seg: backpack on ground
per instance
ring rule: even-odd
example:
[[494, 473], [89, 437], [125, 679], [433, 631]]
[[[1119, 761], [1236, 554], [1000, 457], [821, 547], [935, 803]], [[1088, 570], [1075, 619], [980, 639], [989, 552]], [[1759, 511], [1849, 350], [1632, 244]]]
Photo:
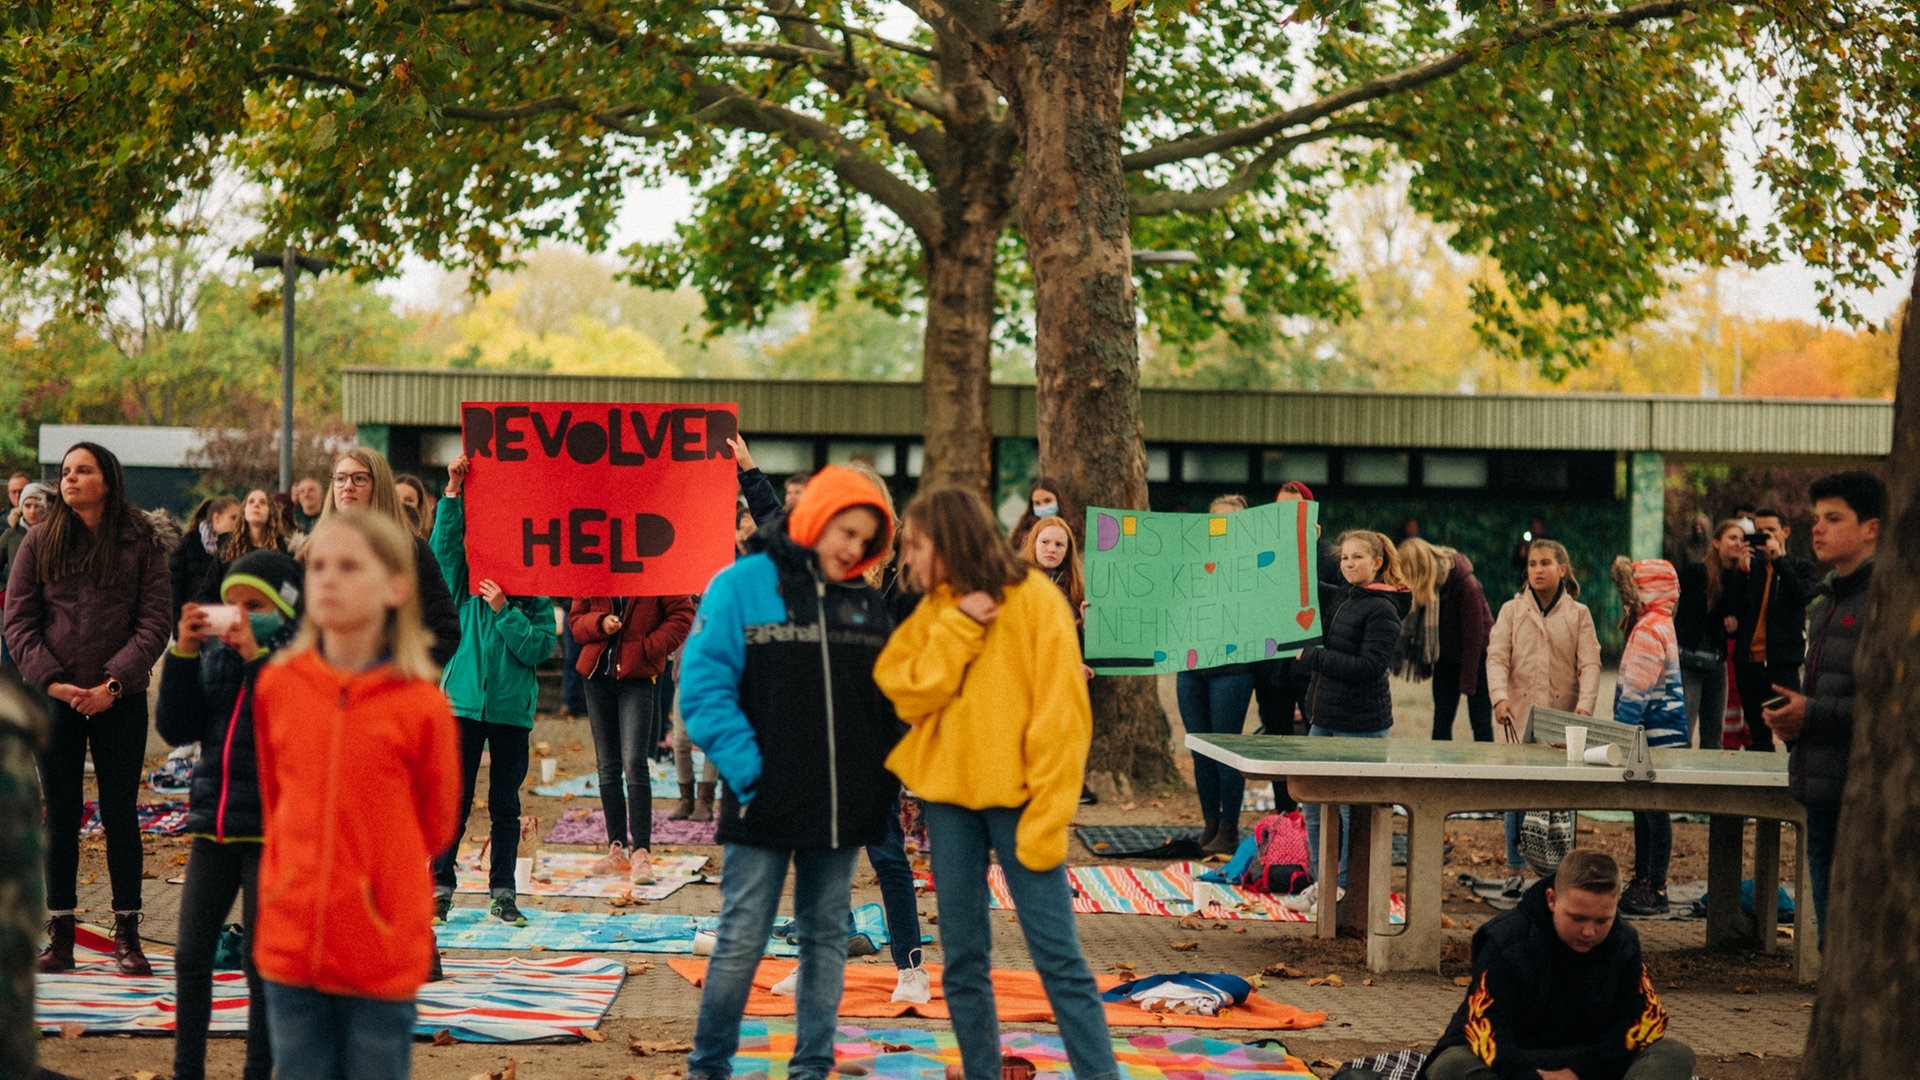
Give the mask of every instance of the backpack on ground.
[[1242, 872], [1238, 884], [1242, 887], [1275, 895], [1287, 895], [1300, 892], [1311, 884], [1313, 879], [1308, 867], [1310, 861], [1304, 822], [1297, 809], [1283, 814], [1270, 814], [1262, 818], [1254, 830], [1256, 849], [1255, 856]]

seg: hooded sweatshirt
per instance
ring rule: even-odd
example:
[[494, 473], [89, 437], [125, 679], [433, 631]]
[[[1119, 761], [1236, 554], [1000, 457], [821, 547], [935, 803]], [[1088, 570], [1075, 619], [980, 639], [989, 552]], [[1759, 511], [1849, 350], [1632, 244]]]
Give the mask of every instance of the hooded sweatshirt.
[[1607, 937], [1584, 955], [1568, 947], [1557, 933], [1546, 897], [1553, 880], [1546, 878], [1529, 889], [1516, 908], [1489, 921], [1473, 934], [1469, 992], [1427, 1060], [1428, 1066], [1443, 1049], [1465, 1045], [1503, 1080], [1537, 1080], [1540, 1070], [1570, 1069], [1582, 1080], [1620, 1080], [1635, 1053], [1665, 1036], [1668, 1018], [1643, 961], [1637, 933], [1625, 920], [1616, 919]]
[[1649, 746], [1686, 746], [1689, 739], [1674, 617], [1679, 595], [1678, 574], [1667, 560], [1651, 559], [1632, 563], [1633, 577], [1641, 608], [1629, 634], [1619, 665], [1614, 718], [1617, 722], [1645, 727]]
[[[766, 550], [740, 559], [717, 575], [704, 595], [683, 653], [679, 702], [690, 736], [706, 753], [728, 784], [719, 815], [719, 841], [790, 850], [838, 849], [878, 842], [886, 833], [886, 813], [899, 788], [883, 763], [901, 733], [892, 706], [874, 685], [872, 669], [893, 625], [883, 600], [859, 575], [892, 545], [892, 528], [877, 490], [857, 472], [829, 466], [814, 477], [786, 519], [764, 530]], [[812, 547], [835, 515], [861, 505], [878, 512], [883, 525], [848, 579], [826, 582]]]

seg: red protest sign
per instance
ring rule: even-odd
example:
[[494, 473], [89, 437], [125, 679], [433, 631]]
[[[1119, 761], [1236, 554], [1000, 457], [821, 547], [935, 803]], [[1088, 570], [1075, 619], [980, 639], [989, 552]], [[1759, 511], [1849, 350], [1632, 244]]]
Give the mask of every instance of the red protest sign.
[[588, 596], [674, 595], [703, 592], [713, 575], [732, 561], [736, 467], [727, 439], [738, 433], [737, 406], [730, 404], [466, 403], [462, 406], [463, 448], [471, 464], [465, 487], [469, 581], [494, 580], [513, 595]]

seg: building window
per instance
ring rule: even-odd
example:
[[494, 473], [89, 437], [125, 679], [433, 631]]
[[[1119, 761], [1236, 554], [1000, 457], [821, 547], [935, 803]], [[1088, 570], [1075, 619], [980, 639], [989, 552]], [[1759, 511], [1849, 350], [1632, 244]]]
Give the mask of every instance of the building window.
[[918, 442], [909, 445], [907, 453], [907, 476], [911, 478], [919, 478], [923, 474], [924, 456], [924, 446]]
[[1410, 483], [1410, 454], [1402, 453], [1361, 451], [1345, 453], [1342, 460], [1343, 481], [1349, 485], [1379, 487], [1404, 487]]
[[831, 464], [845, 465], [854, 462], [861, 462], [871, 467], [881, 476], [888, 478], [897, 474], [897, 447], [891, 442], [871, 442], [833, 441], [828, 444], [828, 459]]
[[1248, 456], [1243, 448], [1189, 448], [1182, 451], [1181, 475], [1183, 483], [1195, 483], [1244, 485], [1248, 478]]
[[1263, 483], [1277, 487], [1290, 480], [1297, 480], [1310, 485], [1328, 484], [1331, 474], [1329, 453], [1319, 450], [1267, 450], [1262, 453], [1261, 476]]
[[769, 477], [811, 473], [814, 467], [814, 445], [810, 440], [796, 439], [753, 439], [748, 446], [757, 466]]
[[420, 457], [422, 465], [437, 466], [443, 467], [451, 464], [462, 452], [462, 436], [460, 431], [433, 431], [422, 433], [420, 441]]
[[1536, 454], [1509, 458], [1504, 469], [1509, 485], [1534, 490], [1564, 490], [1570, 486], [1570, 469], [1568, 457], [1560, 455]]
[[1147, 477], [1148, 482], [1167, 482], [1171, 476], [1171, 457], [1170, 450], [1166, 448], [1147, 447], [1146, 451]]
[[1488, 458], [1482, 454], [1428, 453], [1423, 456], [1423, 483], [1425, 487], [1444, 488], [1485, 488], [1489, 482]]

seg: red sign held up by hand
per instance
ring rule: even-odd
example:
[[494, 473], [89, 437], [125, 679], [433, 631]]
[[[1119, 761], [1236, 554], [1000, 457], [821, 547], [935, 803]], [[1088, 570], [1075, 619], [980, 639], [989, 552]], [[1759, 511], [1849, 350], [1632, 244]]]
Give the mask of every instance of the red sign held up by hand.
[[732, 404], [466, 403], [462, 406], [463, 449], [471, 464], [465, 484], [469, 581], [494, 580], [513, 595], [633, 596], [699, 593], [732, 560], [736, 466], [728, 441], [738, 433], [737, 407]]

